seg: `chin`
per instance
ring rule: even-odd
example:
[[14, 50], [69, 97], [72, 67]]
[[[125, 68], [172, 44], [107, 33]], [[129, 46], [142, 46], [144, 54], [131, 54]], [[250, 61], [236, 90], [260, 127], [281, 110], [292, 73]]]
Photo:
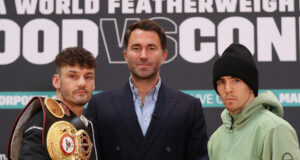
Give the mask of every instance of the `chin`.
[[229, 111], [232, 112], [236, 111], [237, 108], [234, 106], [230, 106], [228, 107], [225, 108]]
[[82, 100], [82, 99], [78, 100], [75, 100], [75, 104], [79, 105], [83, 105], [87, 104], [88, 100], [86, 99]]
[[81, 106], [83, 106], [87, 104], [87, 102], [77, 102], [76, 105]]

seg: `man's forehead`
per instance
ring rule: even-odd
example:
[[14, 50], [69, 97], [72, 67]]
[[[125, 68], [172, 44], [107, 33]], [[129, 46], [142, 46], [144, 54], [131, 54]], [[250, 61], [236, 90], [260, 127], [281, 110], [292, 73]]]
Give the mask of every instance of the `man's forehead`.
[[138, 28], [134, 29], [131, 33], [132, 34], [138, 34], [145, 33], [150, 34], [154, 34], [158, 36], [159, 36], [157, 32], [154, 30], [146, 30]]
[[135, 46], [139, 45], [140, 46], [151, 46], [149, 45], [156, 46], [161, 46], [161, 42], [158, 33], [153, 30], [148, 30], [136, 29], [134, 30], [133, 30], [129, 38], [128, 42], [128, 46], [132, 46], [131, 47], [135, 45]]
[[95, 72], [95, 69], [93, 68], [88, 68], [84, 66], [81, 66], [77, 64], [77, 65], [72, 66], [68, 65], [64, 66], [61, 67], [61, 71], [63, 71], [67, 73], [70, 72], [76, 73], [79, 72], [84, 72], [82, 71], [86, 72], [91, 73]]
[[156, 32], [152, 30], [148, 30], [150, 31], [146, 30], [136, 29], [133, 31], [132, 32], [129, 38], [129, 42], [138, 40], [138, 38], [142, 39], [146, 37], [152, 40], [157, 39], [155, 40], [160, 40], [159, 34]]

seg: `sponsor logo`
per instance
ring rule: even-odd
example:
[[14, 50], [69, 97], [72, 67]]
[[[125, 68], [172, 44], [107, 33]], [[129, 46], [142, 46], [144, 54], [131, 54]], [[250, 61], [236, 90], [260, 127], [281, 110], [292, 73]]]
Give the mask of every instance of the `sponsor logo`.
[[287, 152], [283, 154], [282, 159], [283, 160], [294, 160], [293, 156], [289, 153]]

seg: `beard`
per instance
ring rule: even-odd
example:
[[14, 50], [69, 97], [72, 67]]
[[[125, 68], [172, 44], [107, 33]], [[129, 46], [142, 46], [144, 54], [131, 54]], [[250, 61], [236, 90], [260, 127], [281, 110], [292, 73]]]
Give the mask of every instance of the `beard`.
[[148, 74], [143, 75], [138, 71], [134, 68], [130, 69], [130, 72], [132, 76], [136, 79], [141, 80], [146, 80], [155, 79], [156, 75], [157, 77], [158, 72], [158, 68], [153, 68], [153, 71]]
[[78, 98], [74, 98], [73, 103], [79, 106], [85, 106], [83, 105], [87, 104], [88, 101], [90, 101], [86, 98], [80, 98], [82, 97]]

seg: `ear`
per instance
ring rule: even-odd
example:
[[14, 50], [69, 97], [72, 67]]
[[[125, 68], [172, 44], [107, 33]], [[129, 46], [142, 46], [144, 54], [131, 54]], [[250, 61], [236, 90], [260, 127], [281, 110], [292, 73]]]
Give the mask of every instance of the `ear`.
[[93, 86], [93, 91], [91, 92], [95, 91], [95, 82]]
[[127, 52], [125, 48], [123, 51], [123, 56], [126, 62], [127, 62]]
[[162, 65], [164, 63], [166, 59], [168, 54], [168, 50], [166, 49], [163, 53], [162, 61]]
[[59, 89], [60, 87], [60, 79], [58, 74], [54, 74], [52, 79], [52, 83], [54, 87], [54, 88]]

